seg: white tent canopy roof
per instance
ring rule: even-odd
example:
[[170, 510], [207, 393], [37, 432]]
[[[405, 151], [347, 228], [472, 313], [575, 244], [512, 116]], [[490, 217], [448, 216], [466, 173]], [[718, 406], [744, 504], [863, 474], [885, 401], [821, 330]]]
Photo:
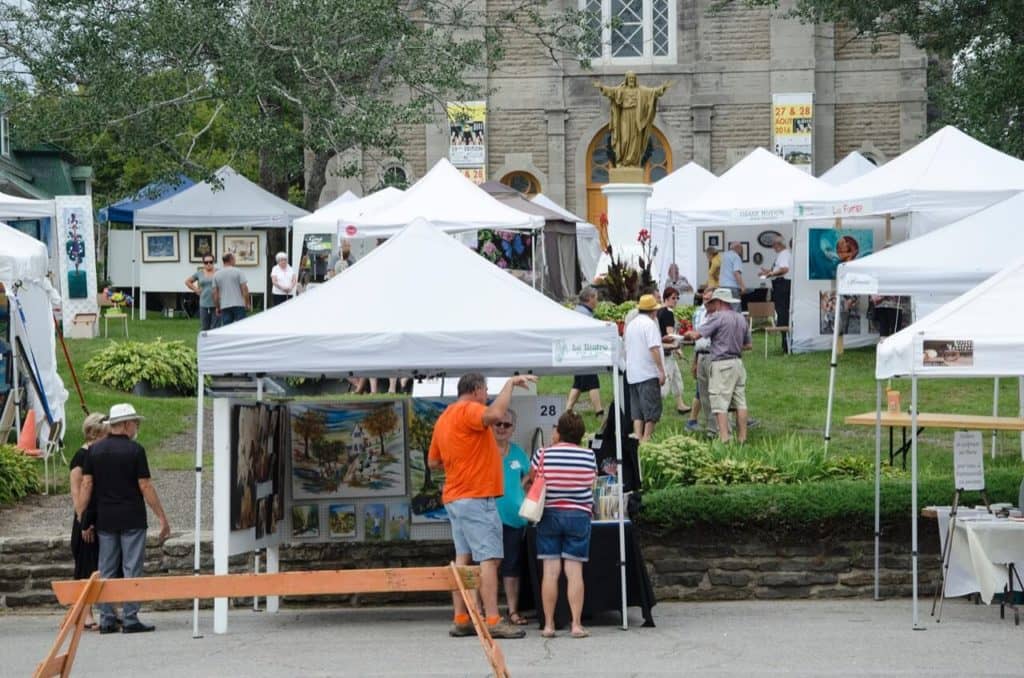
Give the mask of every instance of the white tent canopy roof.
[[392, 204], [401, 198], [403, 192], [397, 188], [387, 187], [360, 199], [349, 191], [313, 213], [295, 220], [293, 224], [296, 228], [315, 229], [321, 229], [327, 232], [335, 232], [344, 221], [356, 218]]
[[[339, 225], [352, 237], [390, 237], [420, 217], [445, 232], [473, 231], [480, 229], [541, 229], [544, 225], [544, 218], [526, 214], [504, 204], [492, 197], [469, 180], [446, 159], [440, 159], [430, 171], [406, 191], [402, 199], [390, 207], [357, 217]], [[355, 227], [355, 234], [350, 231], [349, 226]]]
[[195, 228], [288, 227], [294, 219], [309, 213], [270, 193], [226, 165], [218, 170], [215, 175], [220, 186], [215, 186], [210, 182], [201, 182], [168, 198], [136, 211], [134, 220], [135, 226], [146, 226], [180, 228]]
[[586, 223], [584, 219], [576, 215], [555, 202], [542, 193], [540, 193], [531, 198], [531, 201], [558, 214], [567, 221], [574, 222], [578, 224], [582, 223]]
[[9, 284], [22, 280], [40, 280], [46, 277], [48, 266], [48, 257], [46, 246], [41, 242], [5, 224], [0, 223], [0, 281]]
[[916, 238], [905, 241], [839, 267], [837, 279], [838, 291], [844, 294], [870, 294], [953, 297], [968, 291], [1005, 267], [1024, 251], [1024, 228], [1021, 223], [1021, 216], [1024, 212], [1024, 193], [1013, 197], [958, 221]]
[[763, 148], [757, 148], [706, 188], [703, 192], [680, 211], [687, 224], [703, 226], [749, 224], [775, 224], [792, 220], [795, 201], [832, 194], [831, 186], [791, 165]]
[[[223, 328], [199, 334], [199, 370], [205, 374], [269, 373], [296, 375], [374, 375], [455, 373], [478, 371], [498, 376], [517, 372], [552, 373], [592, 372], [612, 364], [618, 343], [616, 327], [565, 308], [512, 277], [421, 218], [336, 277], [282, 305]], [[555, 364], [561, 342], [609, 346], [606, 357], [577, 360], [570, 364]], [[419, 302], [405, 304], [412, 290]], [[344, 308], [344, 313], [324, 313], [330, 308]]]
[[41, 200], [26, 198], [0, 193], [0, 217], [7, 219], [24, 218], [43, 218], [55, 216], [55, 205], [53, 200]]
[[651, 196], [648, 200], [646, 208], [648, 212], [661, 209], [674, 210], [683, 209], [698, 197], [716, 181], [717, 177], [696, 163], [691, 161], [653, 184]]
[[871, 172], [838, 187], [833, 195], [799, 200], [798, 210], [802, 217], [858, 216], [905, 213], [917, 210], [932, 210], [946, 208], [982, 208], [1004, 199], [1024, 189], [1024, 161], [1011, 157], [976, 140], [952, 126], [946, 126], [911, 149]]
[[871, 172], [878, 168], [870, 161], [857, 151], [854, 151], [818, 178], [832, 186], [840, 186]]
[[[1024, 375], [1024, 317], [1012, 310], [1019, 301], [1020, 292], [1024, 287], [1024, 258], [1019, 258], [1004, 269], [973, 289], [940, 307], [930, 314], [881, 342], [877, 347], [876, 378], [881, 379], [912, 374], [935, 377], [964, 376], [992, 377]], [[924, 341], [950, 342], [958, 349], [959, 359], [942, 365], [924, 365]], [[965, 344], [960, 342], [970, 342], [973, 354], [969, 354]]]

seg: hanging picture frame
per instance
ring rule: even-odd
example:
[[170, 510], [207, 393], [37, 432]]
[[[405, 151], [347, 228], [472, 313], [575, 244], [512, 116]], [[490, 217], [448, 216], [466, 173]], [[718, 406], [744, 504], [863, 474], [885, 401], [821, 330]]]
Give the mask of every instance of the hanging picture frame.
[[177, 263], [180, 259], [178, 244], [178, 233], [175, 229], [171, 231], [154, 231], [142, 232], [142, 262], [147, 263]]
[[765, 248], [771, 248], [777, 239], [782, 237], [780, 232], [772, 230], [767, 230], [761, 232], [757, 237], [757, 241], [759, 245]]
[[755, 252], [752, 257], [752, 260], [755, 265], [761, 265], [763, 262], [763, 256], [761, 252]]
[[702, 248], [705, 252], [709, 247], [713, 247], [720, 252], [724, 249], [724, 231], [704, 231], [702, 234]]
[[215, 232], [195, 231], [189, 232], [189, 261], [193, 263], [201, 263], [204, 256], [213, 256], [216, 263], [216, 236]]
[[235, 255], [235, 265], [241, 267], [254, 267], [260, 265], [260, 255], [259, 236], [255, 234], [225, 234], [222, 240], [222, 253], [230, 253]]

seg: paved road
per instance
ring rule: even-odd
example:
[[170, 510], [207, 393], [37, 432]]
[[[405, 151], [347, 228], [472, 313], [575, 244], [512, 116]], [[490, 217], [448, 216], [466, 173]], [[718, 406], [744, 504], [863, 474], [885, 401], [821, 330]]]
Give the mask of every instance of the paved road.
[[[927, 631], [911, 631], [909, 601], [843, 601], [659, 604], [655, 610], [658, 628], [623, 631], [613, 626], [593, 627], [590, 639], [575, 640], [566, 636], [544, 641], [531, 626], [526, 639], [501, 642], [514, 678], [537, 676], [821, 676], [1020, 676], [1024, 671], [1024, 626], [1015, 628], [1011, 619], [999, 620], [998, 608], [947, 600], [944, 622], [938, 625], [925, 615]], [[447, 610], [436, 608], [286, 610], [276, 615], [232, 610], [229, 635], [212, 636], [212, 612], [202, 611], [203, 639], [191, 639], [191, 612], [144, 613], [143, 618], [158, 625], [157, 633], [131, 636], [87, 634], [80, 647], [74, 675], [144, 675], [148, 677], [212, 676], [249, 678], [305, 676], [487, 676], [488, 668], [476, 638], [450, 639], [446, 636]], [[28, 676], [50, 646], [60, 615], [0, 615], [0, 676]]]

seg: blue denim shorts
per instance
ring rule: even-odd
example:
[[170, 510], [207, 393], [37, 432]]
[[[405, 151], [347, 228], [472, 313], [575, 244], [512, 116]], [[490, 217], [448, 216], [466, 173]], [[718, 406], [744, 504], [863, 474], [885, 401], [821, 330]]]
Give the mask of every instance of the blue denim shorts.
[[537, 533], [536, 540], [538, 559], [562, 559], [587, 562], [589, 558], [589, 548], [591, 529], [591, 516], [584, 511], [546, 508], [540, 521], [537, 525]]
[[470, 554], [474, 562], [503, 558], [503, 528], [494, 498], [470, 498], [457, 500], [444, 505], [451, 523], [452, 535], [457, 555]]

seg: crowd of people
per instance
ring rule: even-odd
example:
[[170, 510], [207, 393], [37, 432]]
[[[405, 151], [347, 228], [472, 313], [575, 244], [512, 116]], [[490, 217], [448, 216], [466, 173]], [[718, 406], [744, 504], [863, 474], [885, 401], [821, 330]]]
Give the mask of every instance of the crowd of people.
[[[148, 522], [146, 507], [151, 509], [160, 522], [159, 539], [163, 542], [170, 534], [170, 526], [151, 477], [145, 449], [135, 440], [142, 418], [131, 404], [112, 405], [108, 416], [96, 413], [88, 415], [83, 423], [84, 444], [70, 460], [70, 484], [74, 513], [71, 542], [75, 579], [87, 579], [98, 570], [104, 579], [142, 577]], [[99, 629], [100, 634], [149, 632], [156, 628], [139, 620], [139, 603], [125, 602], [119, 617], [110, 603], [100, 604], [100, 620], [97, 626], [91, 607], [85, 611], [84, 622], [87, 629]]]

